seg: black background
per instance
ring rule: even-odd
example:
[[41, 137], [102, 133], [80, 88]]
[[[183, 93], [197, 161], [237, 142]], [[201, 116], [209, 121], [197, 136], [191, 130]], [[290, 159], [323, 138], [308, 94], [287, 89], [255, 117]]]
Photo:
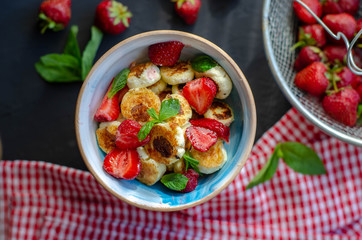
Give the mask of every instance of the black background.
[[[0, 11], [0, 20], [2, 35], [0, 39], [1, 46], [0, 131], [3, 147], [3, 159], [10, 160], [20, 159], [33, 160], [39, 160], [82, 169], [86, 169], [77, 146], [74, 124], [76, 100], [82, 83], [50, 84], [41, 79], [37, 74], [34, 68], [34, 64], [42, 55], [62, 52], [71, 24], [79, 25], [78, 39], [82, 51], [90, 36], [90, 28], [93, 23], [96, 6], [101, 2], [97, 0], [72, 0], [72, 16], [69, 26], [64, 30], [56, 33], [47, 32], [42, 36], [37, 26], [37, 15], [41, 0], [4, 0]], [[256, 140], [280, 118], [291, 106], [282, 94], [272, 76], [264, 53], [261, 22], [262, 0], [203, 0], [197, 23], [192, 26], [185, 25], [174, 11], [173, 4], [168, 0], [121, 0], [134, 13], [129, 29], [117, 36], [105, 35], [97, 54], [96, 60], [110, 48], [124, 39], [139, 33], [152, 30], [170, 29], [190, 32], [205, 38], [211, 41], [226, 51], [236, 62], [242, 70], [249, 82], [255, 99], [257, 111], [257, 127]]]

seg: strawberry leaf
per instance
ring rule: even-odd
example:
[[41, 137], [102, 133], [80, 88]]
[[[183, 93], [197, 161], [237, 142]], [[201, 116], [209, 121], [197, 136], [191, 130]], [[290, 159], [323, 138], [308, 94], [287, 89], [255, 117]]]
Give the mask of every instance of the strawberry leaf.
[[125, 68], [117, 75], [113, 81], [110, 91], [108, 93], [108, 98], [112, 98], [118, 91], [124, 88], [127, 82], [128, 75], [130, 71], [128, 68]]

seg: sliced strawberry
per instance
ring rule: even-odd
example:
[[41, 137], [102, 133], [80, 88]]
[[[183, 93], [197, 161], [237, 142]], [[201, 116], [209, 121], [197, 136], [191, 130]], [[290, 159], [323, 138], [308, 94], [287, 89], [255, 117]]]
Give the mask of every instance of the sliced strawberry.
[[120, 113], [119, 100], [120, 91], [117, 92], [112, 98], [108, 98], [108, 93], [111, 89], [113, 80], [109, 87], [107, 92], [104, 97], [101, 104], [96, 113], [94, 117], [95, 121], [102, 122], [113, 121], [117, 119]]
[[198, 114], [203, 115], [208, 109], [211, 105], [214, 98], [216, 94], [217, 90], [216, 84], [209, 78], [203, 77], [205, 78], [202, 78], [196, 79], [187, 83], [183, 89], [182, 93], [189, 103], [195, 110]]
[[146, 144], [150, 141], [150, 136], [148, 135], [145, 139], [140, 142], [137, 136], [138, 133], [142, 127], [139, 123], [134, 120], [130, 119], [126, 119], [128, 120], [123, 121], [119, 126], [116, 133], [116, 146], [120, 149], [135, 149]]
[[194, 126], [206, 128], [215, 132], [219, 138], [223, 139], [224, 140], [228, 143], [229, 143], [230, 129], [229, 127], [218, 121], [214, 119], [205, 118], [201, 118], [201, 119], [190, 120], [189, 122]]
[[150, 46], [149, 45], [148, 54], [150, 59], [153, 64], [160, 66], [172, 66], [176, 64], [179, 58], [184, 45], [182, 42], [176, 41], [170, 41], [168, 42], [163, 42], [154, 44]]
[[214, 145], [217, 141], [217, 133], [208, 129], [202, 127], [192, 126], [191, 126], [186, 129], [186, 135], [189, 140], [194, 148], [199, 151], [204, 152], [205, 152], [210, 149], [210, 147]]
[[188, 180], [187, 184], [185, 188], [179, 192], [186, 193], [193, 191], [196, 188], [198, 184], [197, 179], [199, 176], [199, 175], [196, 171], [192, 169], [188, 169], [187, 172], [186, 172], [182, 174], [188, 178]]
[[139, 174], [141, 167], [140, 159], [137, 150], [122, 150], [116, 148], [106, 155], [103, 163], [103, 167], [105, 171], [116, 178], [120, 178], [128, 180], [132, 180]]

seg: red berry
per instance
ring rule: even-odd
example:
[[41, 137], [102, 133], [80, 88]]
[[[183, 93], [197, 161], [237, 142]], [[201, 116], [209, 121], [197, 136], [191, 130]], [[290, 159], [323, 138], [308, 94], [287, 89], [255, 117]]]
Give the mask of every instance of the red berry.
[[307, 46], [303, 48], [302, 48], [295, 62], [294, 67], [296, 71], [299, 71], [308, 66], [312, 63], [314, 62], [318, 62], [325, 58], [325, 56], [323, 52], [319, 48], [312, 46]]
[[325, 75], [327, 71], [326, 67], [323, 63], [319, 62], [315, 62], [313, 63], [296, 74], [295, 79], [295, 85], [299, 88], [315, 96], [319, 96], [323, 95], [327, 88], [329, 83], [329, 81]]
[[95, 121], [102, 122], [113, 121], [117, 119], [120, 113], [119, 100], [119, 96], [121, 91], [118, 91], [112, 98], [108, 98], [108, 93], [111, 89], [113, 81], [113, 79], [104, 97], [101, 104], [96, 113], [94, 117]]
[[150, 59], [152, 63], [156, 65], [163, 66], [172, 66], [176, 64], [179, 59], [182, 50], [184, 46], [185, 45], [181, 42], [177, 41], [171, 41], [167, 42], [163, 42], [154, 44], [150, 46], [149, 45], [148, 54]]
[[200, 10], [201, 4], [201, 0], [177, 0], [175, 4], [175, 10], [180, 17], [184, 20], [184, 22], [190, 25], [195, 23], [197, 19], [199, 10]]
[[217, 90], [216, 84], [209, 78], [203, 77], [205, 78], [202, 78], [196, 79], [187, 83], [183, 89], [182, 93], [189, 103], [195, 110], [198, 114], [203, 115], [208, 109], [211, 105], [214, 98], [216, 94]]
[[114, 0], [106, 0], [98, 4], [96, 11], [95, 20], [95, 25], [101, 29], [105, 33], [114, 35], [119, 34], [125, 31], [129, 26], [131, 16], [132, 18], [132, 13], [128, 10], [127, 6], [125, 6], [121, 3]]
[[342, 13], [343, 11], [342, 7], [339, 5], [338, 1], [334, 0], [326, 0], [322, 2], [323, 15], [324, 14], [333, 14]]
[[340, 6], [343, 10], [343, 12], [348, 13], [352, 15], [354, 15], [358, 12], [359, 8], [360, 0], [338, 0], [338, 2]]
[[333, 64], [337, 62], [342, 63], [344, 62], [344, 59], [347, 53], [347, 50], [345, 46], [333, 45], [328, 45], [323, 48], [323, 52], [324, 52], [328, 62]]
[[356, 89], [356, 90], [358, 93], [360, 97], [360, 102], [362, 99], [362, 84], [360, 84]]
[[358, 104], [360, 100], [360, 97], [357, 91], [351, 88], [346, 88], [327, 96], [326, 95], [323, 99], [322, 105], [327, 114], [338, 121], [348, 126], [354, 126], [357, 120], [357, 110]]
[[199, 151], [201, 152], [205, 152], [210, 149], [210, 147], [214, 145], [217, 141], [217, 133], [208, 129], [201, 127], [191, 126], [186, 129], [186, 135], [189, 140], [194, 148]]
[[41, 25], [42, 29], [41, 32], [44, 33], [47, 29], [51, 29], [54, 31], [58, 31], [62, 29], [67, 26], [70, 20], [71, 16], [71, 1], [69, 0], [48, 0], [41, 3], [39, 11], [40, 12], [39, 17], [41, 21]]
[[[296, 2], [293, 2], [293, 7], [294, 11], [298, 18], [300, 20], [305, 23], [310, 24], [316, 23], [317, 21], [303, 6]], [[321, 17], [322, 15], [322, 7], [319, 1], [317, 0], [302, 0], [302, 2], [306, 4], [318, 17]]]
[[119, 126], [116, 133], [116, 146], [120, 149], [135, 149], [146, 144], [150, 141], [150, 136], [148, 135], [144, 140], [140, 141], [139, 140], [137, 136], [138, 133], [142, 127], [139, 123], [134, 120], [128, 119], [124, 121], [119, 125]]
[[[357, 24], [355, 19], [350, 14], [346, 13], [342, 13], [338, 14], [330, 14], [326, 15], [323, 19], [323, 21], [330, 29], [335, 35], [339, 32], [343, 33], [347, 38], [349, 41], [353, 38]], [[340, 44], [344, 44], [344, 40], [336, 40], [330, 37], [331, 41]]]
[[342, 12], [348, 13], [352, 15], [355, 15], [357, 12], [359, 8], [359, 1], [361, 0], [324, 0], [322, 4], [323, 6], [323, 13], [326, 14], [333, 14], [344, 13]]
[[323, 27], [319, 24], [313, 24], [311, 25], [306, 25], [299, 28], [298, 43], [296, 44], [300, 44], [302, 46], [312, 46], [323, 47], [326, 43], [325, 31]]
[[179, 192], [186, 193], [193, 191], [196, 188], [198, 184], [197, 179], [199, 176], [199, 174], [195, 171], [192, 169], [188, 169], [186, 173], [183, 173], [183, 175], [187, 177], [189, 179], [185, 188]]
[[138, 153], [136, 150], [123, 150], [115, 148], [111, 152], [107, 154], [104, 160], [103, 165], [104, 170], [111, 175], [117, 178], [120, 178], [128, 180], [134, 179], [139, 173], [141, 168], [141, 165]]
[[357, 76], [351, 72], [351, 70], [347, 67], [345, 66], [336, 73], [337, 77], [340, 80], [338, 81], [337, 82], [337, 87], [340, 88], [345, 87], [352, 84]]
[[204, 118], [200, 118], [202, 119], [196, 119], [188, 121], [194, 126], [206, 128], [215, 132], [219, 138], [223, 139], [224, 140], [228, 143], [229, 141], [230, 132], [230, 128], [222, 123], [214, 119]]

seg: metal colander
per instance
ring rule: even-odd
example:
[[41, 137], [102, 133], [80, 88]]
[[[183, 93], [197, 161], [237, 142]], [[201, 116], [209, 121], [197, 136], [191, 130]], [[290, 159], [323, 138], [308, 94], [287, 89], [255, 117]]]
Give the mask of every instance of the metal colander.
[[[303, 115], [315, 125], [328, 134], [346, 142], [362, 147], [362, 126], [349, 127], [334, 120], [326, 114], [322, 107], [320, 99], [311, 96], [297, 88], [294, 84], [294, 78], [296, 73], [293, 66], [296, 56], [296, 52], [290, 50], [296, 41], [298, 28], [297, 21], [293, 11], [293, 0], [264, 0], [263, 15], [263, 29], [264, 45], [269, 64], [273, 74], [279, 86], [291, 104]], [[362, 16], [361, 9], [358, 16]]]

